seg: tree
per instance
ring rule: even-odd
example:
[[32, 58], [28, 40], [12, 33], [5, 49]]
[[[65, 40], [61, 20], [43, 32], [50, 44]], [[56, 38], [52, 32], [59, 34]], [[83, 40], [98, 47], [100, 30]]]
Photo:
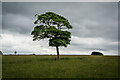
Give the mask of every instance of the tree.
[[68, 30], [68, 29], [72, 29], [72, 27], [66, 18], [64, 18], [64, 17], [52, 12], [47, 12], [44, 14], [39, 15], [37, 14], [35, 15], [37, 18], [35, 22], [33, 23], [37, 25], [35, 26], [33, 32], [32, 30], [31, 35], [33, 35], [33, 41], [39, 40], [38, 41], [42, 39], [48, 38], [49, 40], [49, 46], [56, 47], [57, 55], [57, 60], [59, 60], [59, 47], [62, 46], [67, 47], [67, 44], [70, 44], [71, 39], [69, 38], [71, 38], [71, 34]]
[[0, 51], [0, 55], [3, 55], [2, 51]]
[[15, 53], [16, 56], [17, 51], [13, 52]]
[[90, 54], [93, 55], [104, 55], [100, 52], [94, 51]]

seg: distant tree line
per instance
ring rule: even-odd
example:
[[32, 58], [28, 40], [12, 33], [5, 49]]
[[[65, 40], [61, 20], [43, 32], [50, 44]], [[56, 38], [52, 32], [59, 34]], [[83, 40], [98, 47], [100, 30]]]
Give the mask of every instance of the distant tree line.
[[100, 52], [95, 51], [90, 54], [92, 55], [104, 55]]

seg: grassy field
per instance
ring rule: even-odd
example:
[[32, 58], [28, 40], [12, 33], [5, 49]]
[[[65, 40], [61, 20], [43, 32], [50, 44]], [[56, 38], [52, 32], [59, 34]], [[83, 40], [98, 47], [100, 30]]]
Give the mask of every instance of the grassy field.
[[0, 55], [0, 80], [2, 77], [2, 55]]
[[11, 55], [7, 56], [4, 55], [2, 58], [3, 61], [2, 66], [2, 77], [5, 78], [118, 78], [118, 58], [120, 57], [114, 56], [60, 56], [61, 60], [57, 61], [56, 59], [55, 61], [56, 56], [22, 56], [15, 56]]

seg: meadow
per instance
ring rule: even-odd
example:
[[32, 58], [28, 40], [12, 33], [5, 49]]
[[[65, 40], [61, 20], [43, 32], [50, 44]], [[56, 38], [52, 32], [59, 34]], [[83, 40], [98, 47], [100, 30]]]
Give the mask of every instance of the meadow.
[[55, 60], [56, 56], [50, 55], [47, 56], [43, 55], [27, 55], [29, 56], [21, 55], [3, 55], [2, 58], [2, 78], [117, 78], [119, 77], [118, 72], [118, 58], [120, 58], [120, 57], [116, 56], [79, 56], [81, 55], [76, 56], [72, 56], [68, 55], [60, 56], [61, 59], [58, 61], [59, 60]]
[[0, 55], [0, 80], [2, 77], [2, 55]]

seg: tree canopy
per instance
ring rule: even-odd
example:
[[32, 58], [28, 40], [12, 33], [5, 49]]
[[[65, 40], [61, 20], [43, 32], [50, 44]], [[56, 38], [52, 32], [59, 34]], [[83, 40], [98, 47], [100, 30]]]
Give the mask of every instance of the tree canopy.
[[55, 13], [51, 12], [47, 12], [44, 14], [37, 15], [39, 14], [34, 15], [37, 17], [37, 18], [34, 23], [35, 24], [37, 25], [35, 26], [33, 32], [32, 30], [31, 35], [33, 35], [33, 41], [39, 40], [47, 38], [49, 38], [49, 46], [56, 47], [62, 46], [67, 47], [67, 44], [70, 44], [71, 33], [66, 29], [72, 29], [72, 27], [66, 18]]
[[93, 55], [103, 55], [103, 53], [95, 51], [94, 51], [90, 54]]

